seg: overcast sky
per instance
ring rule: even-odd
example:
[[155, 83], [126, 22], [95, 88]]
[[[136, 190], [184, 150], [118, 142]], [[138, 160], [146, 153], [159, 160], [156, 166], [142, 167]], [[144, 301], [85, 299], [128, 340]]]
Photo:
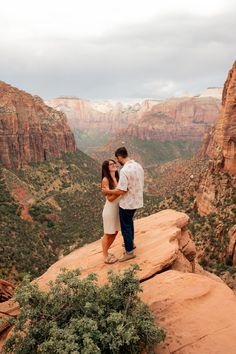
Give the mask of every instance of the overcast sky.
[[53, 98], [62, 95], [71, 95], [83, 98], [98, 99], [146, 98], [163, 98], [186, 93], [198, 94], [210, 86], [223, 86], [228, 71], [236, 59], [236, 0], [82, 0], [8, 0], [1, 3], [0, 14], [0, 79], [28, 92], [39, 95], [45, 99]]

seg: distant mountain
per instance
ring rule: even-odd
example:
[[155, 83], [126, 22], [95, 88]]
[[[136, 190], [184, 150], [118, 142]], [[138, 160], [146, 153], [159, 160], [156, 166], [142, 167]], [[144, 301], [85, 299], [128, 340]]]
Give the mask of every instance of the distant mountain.
[[222, 98], [222, 94], [223, 90], [222, 87], [209, 87], [202, 93], [201, 93], [199, 97], [211, 97], [216, 98], [221, 100]]
[[[128, 129], [135, 136], [145, 139], [145, 131], [149, 129], [162, 132], [162, 140], [166, 140], [170, 138], [178, 139], [178, 129], [184, 128], [187, 131], [182, 133], [183, 136], [189, 135], [193, 127], [188, 125], [195, 124], [194, 128], [199, 131], [194, 135], [199, 136], [203, 131], [196, 124], [203, 124], [207, 125], [215, 122], [219, 113], [220, 103], [220, 99], [211, 96], [209, 91], [209, 96], [205, 95], [198, 97], [187, 97], [173, 98], [162, 101], [154, 100], [146, 100], [132, 104], [115, 103], [107, 101], [101, 102], [80, 99], [73, 97], [60, 97], [46, 102], [48, 105], [58, 110], [66, 113], [70, 127], [73, 129], [77, 129], [82, 132], [95, 131], [102, 133], [118, 133], [119, 131]], [[139, 128], [140, 132], [135, 131], [134, 127]], [[166, 126], [168, 132], [163, 136]], [[158, 139], [161, 137], [156, 133]], [[151, 134], [146, 132], [147, 136]]]
[[83, 132], [93, 130], [99, 132], [110, 132], [114, 133], [123, 128], [127, 128], [128, 124], [136, 120], [138, 115], [147, 107], [139, 103], [133, 104], [124, 104], [117, 102], [118, 103], [107, 101], [94, 101], [71, 97], [59, 97], [46, 102], [48, 105], [62, 112], [66, 113], [70, 127], [73, 129], [78, 129]]
[[136, 122], [129, 125], [126, 131], [127, 134], [144, 140], [173, 141], [182, 140], [202, 140], [204, 132], [209, 128], [207, 127], [215, 123], [218, 116], [221, 104], [219, 100], [211, 97], [185, 97], [183, 98], [172, 98], [156, 104], [152, 106], [152, 108], [143, 113]]
[[[209, 90], [209, 95], [204, 95], [204, 97], [194, 97], [190, 96], [186, 97], [173, 98], [161, 101], [155, 100], [146, 100], [132, 104], [126, 104], [110, 102], [97, 102], [71, 97], [60, 97], [47, 102], [51, 106], [66, 113], [69, 123], [75, 135], [77, 146], [94, 158], [101, 160], [105, 156], [109, 156], [119, 144], [128, 144], [131, 150], [142, 162], [143, 158], [140, 154], [141, 149], [148, 164], [176, 158], [189, 156], [198, 149], [199, 143], [210, 126], [214, 125], [219, 113], [221, 103], [219, 99], [211, 96], [216, 93]], [[157, 150], [162, 152], [156, 155]], [[164, 145], [160, 142], [166, 142]], [[157, 157], [161, 154], [161, 158]]]

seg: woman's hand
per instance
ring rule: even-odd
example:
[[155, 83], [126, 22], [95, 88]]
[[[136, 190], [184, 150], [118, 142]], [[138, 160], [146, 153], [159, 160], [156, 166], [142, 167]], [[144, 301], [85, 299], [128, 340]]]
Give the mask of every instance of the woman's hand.
[[109, 194], [110, 189], [108, 187], [104, 186], [103, 186], [101, 190], [102, 190], [102, 194], [105, 196]]

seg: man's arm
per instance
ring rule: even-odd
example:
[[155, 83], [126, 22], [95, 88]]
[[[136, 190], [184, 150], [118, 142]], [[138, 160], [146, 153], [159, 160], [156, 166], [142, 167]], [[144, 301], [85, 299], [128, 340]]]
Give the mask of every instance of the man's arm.
[[102, 193], [105, 195], [114, 195], [118, 197], [118, 196], [123, 195], [127, 193], [127, 191], [125, 191], [118, 189], [112, 189], [112, 190], [106, 187], [102, 187]]

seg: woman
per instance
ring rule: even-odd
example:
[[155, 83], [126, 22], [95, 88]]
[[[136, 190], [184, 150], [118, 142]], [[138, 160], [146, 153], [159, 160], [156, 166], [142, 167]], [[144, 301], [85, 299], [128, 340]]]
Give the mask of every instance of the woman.
[[[103, 222], [104, 234], [102, 240], [102, 245], [104, 260], [105, 263], [110, 264], [114, 263], [118, 260], [114, 255], [107, 252], [114, 241], [117, 234], [120, 229], [119, 212], [119, 197], [114, 195], [111, 196], [106, 196], [106, 202], [102, 214], [103, 218]], [[115, 161], [111, 159], [104, 161], [102, 165], [102, 180], [101, 184], [102, 188], [116, 189], [119, 178], [118, 170], [117, 169], [117, 165]]]

